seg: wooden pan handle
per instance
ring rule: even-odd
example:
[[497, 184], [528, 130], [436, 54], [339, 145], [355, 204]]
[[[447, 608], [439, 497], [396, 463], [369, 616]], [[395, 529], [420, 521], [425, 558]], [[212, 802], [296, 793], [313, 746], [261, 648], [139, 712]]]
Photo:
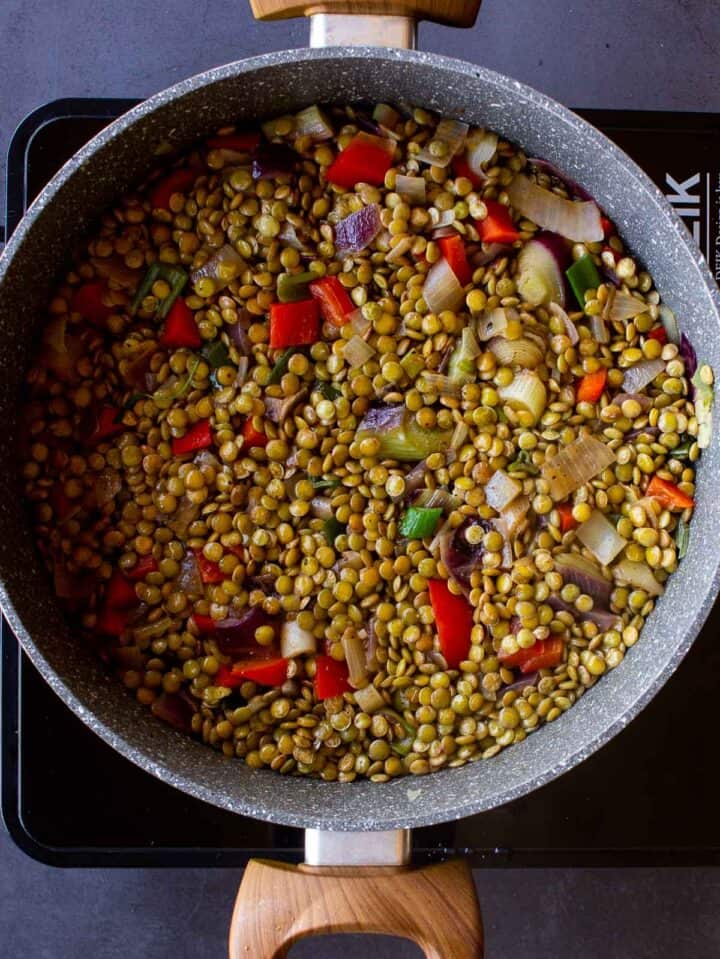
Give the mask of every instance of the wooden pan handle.
[[371, 14], [391, 16], [403, 16], [418, 20], [428, 20], [459, 27], [472, 27], [477, 17], [481, 0], [320, 0], [316, 3], [311, 0], [250, 0], [254, 16], [260, 20], [284, 19], [320, 13], [341, 14]]
[[282, 959], [297, 940], [307, 936], [336, 933], [374, 933], [410, 938], [422, 948], [427, 959], [483, 959], [483, 938], [481, 914], [470, 869], [464, 861], [455, 860], [422, 868], [388, 867], [329, 867], [295, 866], [262, 860], [251, 860], [247, 867], [237, 896], [229, 936], [229, 959]]

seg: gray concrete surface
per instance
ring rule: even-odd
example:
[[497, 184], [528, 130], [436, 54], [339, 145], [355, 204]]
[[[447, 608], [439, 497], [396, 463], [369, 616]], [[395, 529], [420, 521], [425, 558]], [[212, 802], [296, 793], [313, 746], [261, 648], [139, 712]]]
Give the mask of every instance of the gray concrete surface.
[[[485, 0], [477, 28], [466, 33], [427, 25], [420, 30], [423, 48], [486, 64], [536, 86], [570, 105], [609, 108], [720, 110], [720, 22], [716, 0]], [[107, 0], [0, 0], [0, 182], [4, 174], [4, 155], [13, 129], [30, 110], [51, 99], [69, 96], [145, 96], [205, 68], [262, 51], [304, 44], [307, 30], [303, 23], [254, 24], [244, 0], [111, 1]], [[55, 870], [27, 859], [0, 829], [0, 957], [31, 959], [147, 959], [218, 959], [223, 956], [227, 922], [239, 875], [231, 870]], [[716, 959], [720, 954], [720, 872], [705, 869], [623, 870], [478, 871], [477, 879], [486, 919], [488, 959], [535, 959], [581, 955], [586, 959], [643, 959], [672, 953], [675, 959]], [[298, 945], [292, 959], [360, 959], [372, 950], [374, 959], [410, 959], [420, 952], [390, 940], [374, 943], [350, 937]]]

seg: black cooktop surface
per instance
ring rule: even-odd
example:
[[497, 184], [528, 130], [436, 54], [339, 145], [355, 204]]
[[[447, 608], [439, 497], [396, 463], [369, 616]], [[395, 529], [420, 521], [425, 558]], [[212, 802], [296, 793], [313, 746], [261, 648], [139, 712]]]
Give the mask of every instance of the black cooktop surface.
[[[583, 765], [525, 798], [488, 813], [413, 833], [414, 859], [419, 862], [456, 853], [467, 856], [474, 866], [720, 864], [720, 818], [715, 790], [717, 755], [714, 735], [720, 677], [720, 605], [715, 608], [693, 649], [661, 693], [629, 727]], [[34, 857], [60, 865], [243, 865], [250, 856], [264, 853], [295, 860], [302, 857], [302, 832], [237, 816], [185, 796], [129, 763], [87, 729], [46, 686], [22, 653], [6, 624], [2, 628], [2, 809], [4, 820], [16, 842]], [[696, 114], [580, 111], [634, 157], [647, 170], [683, 216], [716, 273], [720, 276], [720, 116]], [[29, 201], [62, 163], [97, 131], [135, 102], [122, 100], [64, 100], [48, 104], [23, 121], [11, 143], [8, 166], [7, 231], [12, 232]]]

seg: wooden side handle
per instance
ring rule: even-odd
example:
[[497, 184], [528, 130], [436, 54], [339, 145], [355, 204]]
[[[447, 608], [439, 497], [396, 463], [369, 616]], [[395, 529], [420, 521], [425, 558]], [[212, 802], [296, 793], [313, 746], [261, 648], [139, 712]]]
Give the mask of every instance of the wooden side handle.
[[236, 900], [229, 936], [229, 959], [282, 959], [297, 940], [307, 936], [336, 933], [372, 933], [399, 936], [413, 940], [422, 948], [427, 959], [483, 959], [483, 938], [481, 914], [470, 869], [464, 861], [455, 860], [422, 868], [384, 867], [324, 867], [296, 866], [261, 860], [251, 860], [246, 869]]
[[311, 0], [249, 0], [254, 16], [260, 20], [284, 19], [320, 13], [341, 14], [367, 14], [404, 16], [419, 20], [428, 20], [459, 27], [472, 27], [477, 17], [481, 0], [320, 0], [316, 3]]

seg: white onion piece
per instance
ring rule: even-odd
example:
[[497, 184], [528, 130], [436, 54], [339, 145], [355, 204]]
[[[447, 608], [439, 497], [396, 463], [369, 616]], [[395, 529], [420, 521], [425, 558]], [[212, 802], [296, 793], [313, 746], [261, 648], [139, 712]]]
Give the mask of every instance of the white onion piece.
[[603, 318], [609, 322], [624, 322], [640, 314], [648, 311], [649, 307], [646, 303], [631, 295], [617, 290], [607, 298], [606, 307], [603, 313]]
[[[431, 207], [430, 214], [434, 220], [433, 227], [433, 236], [444, 235], [451, 235], [455, 232], [458, 232], [454, 229], [455, 219], [455, 214], [453, 209], [439, 211]], [[440, 230], [444, 230], [447, 228], [452, 228], [447, 233], [440, 234]]]
[[598, 344], [605, 345], [610, 342], [610, 335], [604, 320], [601, 315], [590, 317], [590, 328], [593, 337]]
[[210, 278], [222, 284], [223, 288], [246, 268], [246, 262], [232, 246], [225, 244], [199, 268], [190, 273], [191, 283], [196, 284], [199, 279]]
[[317, 641], [313, 633], [300, 627], [296, 621], [284, 621], [281, 627], [280, 644], [282, 658], [292, 658], [315, 653], [317, 649]]
[[576, 327], [566, 312], [558, 303], [552, 302], [549, 305], [549, 312], [563, 321], [566, 331], [572, 345], [576, 345], [579, 340], [579, 335]]
[[674, 312], [665, 304], [661, 304], [659, 308], [659, 316], [668, 338], [669, 342], [675, 345], [680, 345], [681, 340], [681, 336], [678, 323]]
[[457, 423], [450, 440], [450, 449], [457, 452], [465, 443], [469, 434], [469, 428], [463, 421]]
[[488, 348], [501, 366], [512, 366], [516, 365], [528, 369], [534, 369], [543, 361], [544, 355], [537, 345], [529, 339], [521, 338], [514, 340], [508, 340], [502, 337], [495, 337], [488, 344]]
[[483, 166], [493, 158], [497, 149], [498, 141], [498, 135], [490, 131], [482, 130], [475, 130], [466, 138], [466, 161], [473, 174], [482, 179], [488, 179]]
[[410, 176], [399, 174], [396, 177], [395, 190], [398, 194], [411, 203], [424, 204], [426, 199], [426, 182], [424, 178], [420, 176]]
[[365, 339], [372, 333], [372, 323], [364, 314], [361, 308], [358, 308], [349, 315], [349, 323], [355, 334]]
[[422, 295], [430, 311], [437, 314], [446, 310], [456, 311], [462, 305], [464, 298], [464, 291], [451, 267], [445, 258], [441, 258], [432, 266], [425, 279]]
[[[447, 167], [455, 155], [463, 148], [469, 128], [468, 124], [450, 119], [443, 119], [438, 124], [428, 144], [418, 153], [414, 155], [415, 159], [436, 166]], [[438, 140], [444, 142], [447, 146], [446, 152], [440, 157], [434, 156], [428, 149], [429, 143]]]
[[550, 495], [556, 501], [561, 501], [612, 464], [616, 458], [615, 453], [603, 442], [591, 436], [583, 436], [570, 443], [542, 465], [542, 474], [549, 486]]
[[575, 242], [601, 242], [604, 237], [600, 211], [593, 201], [574, 201], [565, 199], [552, 192], [541, 187], [526, 176], [518, 174], [507, 188], [507, 192], [511, 205], [522, 215], [528, 218], [542, 228], [559, 234]]
[[500, 397], [512, 410], [529, 412], [533, 418], [533, 425], [539, 420], [545, 409], [547, 396], [546, 389], [543, 383], [535, 373], [525, 370], [521, 370], [509, 385], [500, 388], [498, 392]]
[[656, 597], [662, 595], [664, 591], [663, 585], [658, 582], [650, 568], [644, 562], [637, 562], [624, 558], [613, 569], [613, 575], [620, 584], [629, 584], [635, 588], [644, 590], [651, 596]]
[[325, 114], [321, 111], [317, 105], [312, 105], [296, 114], [295, 119], [295, 136], [308, 136], [315, 142], [321, 142], [333, 137], [334, 133], [332, 126]]
[[602, 565], [608, 566], [627, 544], [627, 540], [620, 536], [613, 525], [599, 510], [595, 509], [588, 520], [580, 525], [576, 531], [577, 537]]
[[311, 509], [313, 516], [324, 520], [331, 519], [333, 515], [331, 500], [327, 497], [317, 496], [312, 498], [311, 503]]
[[427, 372], [423, 372], [422, 377], [422, 381], [427, 390], [438, 395], [460, 397], [462, 394], [463, 383], [452, 379], [445, 375]]
[[364, 686], [368, 678], [365, 647], [359, 635], [353, 627], [348, 627], [341, 637], [341, 641], [348, 669], [348, 680], [351, 686], [356, 687]]
[[357, 368], [363, 366], [375, 353], [374, 348], [367, 344], [361, 336], [355, 334], [346, 344], [344, 350], [344, 359], [351, 368]]
[[484, 488], [486, 502], [491, 508], [500, 513], [522, 492], [522, 486], [502, 469], [497, 469]]
[[495, 308], [480, 318], [478, 322], [478, 339], [486, 341], [493, 337], [503, 335], [507, 328], [508, 322], [519, 318], [518, 312], [513, 308]]
[[525, 522], [530, 506], [530, 502], [527, 496], [523, 495], [513, 499], [511, 503], [502, 511], [499, 519], [506, 531], [506, 540], [510, 539], [518, 532]]
[[354, 690], [353, 694], [357, 704], [364, 713], [371, 714], [388, 705], [379, 690], [374, 685], [368, 685], [360, 689]]
[[202, 581], [196, 556], [191, 550], [188, 550], [185, 555], [181, 563], [180, 570], [176, 583], [177, 588], [189, 596], [198, 596], [203, 594], [204, 590], [204, 586]]
[[642, 361], [626, 369], [624, 373], [623, 384], [624, 391], [630, 393], [638, 393], [644, 389], [661, 373], [665, 370], [665, 363], [662, 359]]

